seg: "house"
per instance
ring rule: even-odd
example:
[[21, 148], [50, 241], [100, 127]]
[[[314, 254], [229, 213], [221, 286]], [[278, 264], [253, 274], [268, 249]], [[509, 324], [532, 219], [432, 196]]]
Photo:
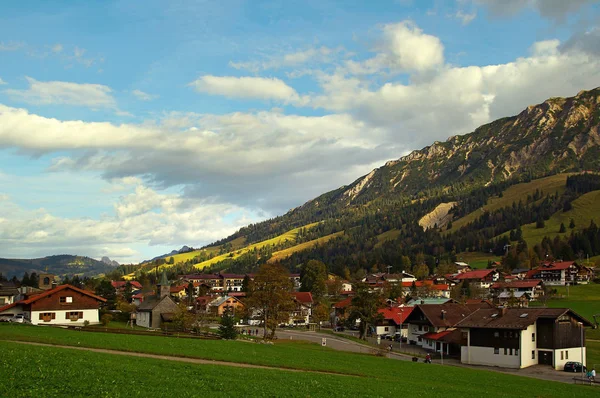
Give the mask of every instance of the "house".
[[457, 324], [462, 331], [461, 354], [461, 362], [466, 364], [504, 367], [509, 368], [523, 368], [539, 364], [549, 365], [560, 371], [568, 361], [579, 361], [586, 356], [585, 341], [585, 327], [592, 326], [591, 322], [569, 309], [561, 308], [507, 308], [491, 309], [478, 309]]
[[458, 273], [462, 273], [470, 271], [472, 271], [472, 270], [468, 263], [458, 261], [453, 264], [457, 267], [456, 268]]
[[433, 297], [450, 298], [451, 291], [449, 284], [435, 284], [433, 280], [426, 280], [424, 281], [402, 282], [402, 293], [404, 297], [414, 294], [413, 293], [414, 290], [419, 297]]
[[393, 335], [397, 333], [400, 333], [402, 337], [406, 338], [408, 333], [408, 324], [406, 323], [406, 319], [414, 309], [414, 307], [404, 306], [396, 306], [394, 307], [389, 307], [377, 310], [380, 315], [381, 315], [382, 319], [375, 327], [375, 332], [377, 336]]
[[187, 297], [187, 291], [188, 285], [183, 284], [185, 285], [174, 286], [170, 287], [169, 292], [171, 296], [176, 298], [179, 300], [183, 299], [183, 298]]
[[50, 289], [21, 301], [17, 301], [0, 308], [0, 316], [22, 314], [35, 325], [83, 325], [86, 321], [92, 324], [99, 324], [99, 306], [107, 300], [90, 292], [67, 284]]
[[229, 312], [235, 315], [236, 311], [238, 313], [245, 308], [245, 305], [238, 299], [234, 297], [226, 296], [222, 296], [213, 301], [208, 304], [208, 308], [210, 313], [215, 316], [222, 316], [225, 312]]
[[141, 284], [137, 281], [111, 281], [111, 285], [115, 290], [117, 294], [122, 294], [124, 293], [128, 282], [130, 285], [130, 292], [133, 292], [135, 290], [139, 290], [143, 288]]
[[222, 282], [222, 278], [220, 275], [210, 274], [191, 274], [189, 275], [181, 275], [180, 279], [187, 283], [192, 282], [195, 284], [197, 283], [201, 285], [205, 285], [207, 287], [211, 290], [222, 290], [223, 286]]
[[483, 302], [476, 304], [461, 304], [453, 303], [416, 305], [405, 321], [409, 324], [407, 336], [409, 343], [419, 345], [426, 349], [433, 350], [439, 352], [443, 351], [446, 355], [458, 354], [460, 347], [455, 340], [449, 341], [440, 340], [442, 336], [449, 339], [448, 334], [441, 336], [436, 334], [441, 332], [456, 329], [456, 325], [473, 312], [481, 308], [490, 308], [489, 304]]
[[230, 291], [237, 292], [242, 291], [242, 286], [245, 275], [237, 274], [219, 274], [222, 279], [222, 285], [223, 289], [227, 292], [232, 292]]
[[490, 286], [490, 289], [492, 296], [497, 297], [502, 293], [514, 293], [515, 296], [522, 297], [522, 293], [526, 293], [531, 300], [535, 300], [544, 295], [544, 290], [543, 281], [539, 279], [534, 279], [530, 280], [516, 280], [501, 282], [497, 282]]
[[332, 307], [333, 311], [332, 318], [333, 316], [332, 324], [337, 325], [344, 322], [349, 314], [348, 310], [352, 303], [352, 297], [348, 297], [333, 304]]
[[312, 315], [312, 310], [313, 300], [311, 292], [293, 292], [293, 299], [295, 304], [295, 308], [290, 314], [290, 319], [288, 324], [301, 325], [306, 325], [310, 322], [310, 318]]
[[177, 305], [170, 296], [170, 285], [166, 278], [166, 274], [163, 272], [161, 280], [157, 285], [157, 291], [155, 296], [145, 297], [143, 303], [139, 306], [135, 315], [136, 321], [136, 325], [148, 328], [160, 328], [163, 322], [171, 322], [174, 315], [178, 309]]
[[510, 307], [527, 308], [531, 299], [528, 293], [520, 291], [515, 292], [513, 291], [504, 291], [499, 293], [496, 299], [497, 303], [501, 306]]
[[12, 304], [15, 300], [19, 293], [18, 289], [13, 282], [5, 281], [0, 281], [0, 307], [4, 306], [8, 304]]
[[482, 270], [467, 271], [460, 273], [456, 275], [452, 278], [456, 283], [467, 282], [472, 285], [478, 287], [482, 289], [488, 289], [494, 282], [498, 281], [500, 275], [499, 272], [494, 269], [486, 269]]
[[573, 285], [577, 280], [580, 268], [574, 261], [563, 261], [561, 262], [544, 262], [538, 267], [529, 271], [527, 275], [527, 279], [541, 279], [547, 286], [558, 285], [563, 286], [567, 284]]
[[453, 300], [453, 299], [441, 297], [416, 297], [409, 300], [406, 304], [407, 306], [411, 306], [429, 304], [444, 304], [450, 302], [457, 302]]
[[592, 280], [594, 279], [594, 273], [595, 269], [596, 268], [587, 266], [581, 265], [576, 276], [576, 283], [579, 284], [587, 284]]
[[38, 277], [38, 288], [43, 290], [47, 290], [55, 288], [57, 285], [56, 280], [56, 276], [52, 274], [45, 273], [41, 273]]
[[518, 279], [525, 279], [527, 274], [529, 271], [529, 269], [527, 268], [519, 268], [511, 271], [511, 276], [512, 276]]

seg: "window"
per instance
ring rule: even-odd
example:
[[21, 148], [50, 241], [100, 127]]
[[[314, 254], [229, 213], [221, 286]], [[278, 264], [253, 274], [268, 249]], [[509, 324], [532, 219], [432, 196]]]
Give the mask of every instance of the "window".
[[535, 333], [532, 333], [532, 342], [535, 342]]
[[499, 348], [494, 348], [494, 354], [499, 354]]
[[55, 319], [55, 313], [51, 313], [47, 312], [49, 313], [40, 313], [39, 316], [39, 320], [41, 320], [44, 322], [50, 322], [50, 321]]
[[567, 359], [568, 361], [569, 357], [568, 355], [568, 351], [569, 350], [565, 351], [565, 359]]
[[561, 351], [561, 360], [564, 360], [564, 351]]
[[535, 359], [535, 352], [533, 349], [532, 354], [532, 359]]
[[71, 296], [66, 296], [64, 297], [60, 297], [59, 300], [60, 303], [72, 303], [73, 299]]
[[506, 348], [504, 348], [504, 355], [507, 355], [508, 353], [508, 349]]
[[385, 327], [384, 330], [384, 331], [388, 332], [386, 331], [389, 331], [389, 327]]
[[65, 319], [72, 321], [76, 321], [83, 318], [83, 312], [81, 311], [77, 312], [66, 312], [65, 315]]
[[515, 349], [515, 356], [518, 356], [519, 354], [519, 349]]
[[494, 337], [498, 338], [500, 335], [501, 334], [497, 331], [495, 332], [494, 333]]
[[418, 328], [419, 331], [423, 331], [421, 330], [423, 329], [421, 325], [419, 325]]
[[511, 347], [509, 350], [509, 355], [513, 356], [511, 355], [513, 355], [513, 350]]

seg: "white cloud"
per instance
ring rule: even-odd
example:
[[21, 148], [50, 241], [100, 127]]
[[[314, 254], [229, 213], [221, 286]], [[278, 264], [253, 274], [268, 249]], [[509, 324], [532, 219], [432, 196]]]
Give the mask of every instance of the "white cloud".
[[351, 60], [346, 62], [346, 68], [350, 74], [373, 74], [385, 69], [395, 72], [424, 72], [442, 66], [444, 62], [444, 47], [439, 38], [426, 34], [412, 21], [403, 21], [398, 23], [382, 25], [381, 30], [381, 39], [374, 49], [377, 53], [375, 57], [362, 61], [355, 61]]
[[460, 20], [462, 25], [465, 26], [472, 22], [475, 18], [476, 18], [477, 14], [476, 12], [468, 13], [462, 10], [460, 10], [456, 12], [455, 17]]
[[334, 49], [324, 46], [318, 47], [311, 47], [301, 50], [281, 55], [269, 57], [267, 59], [260, 61], [237, 62], [229, 61], [229, 66], [239, 70], [243, 69], [256, 73], [264, 70], [296, 67], [301, 65], [310, 64], [319, 64], [331, 62], [335, 56], [344, 51], [342, 47], [334, 48]]
[[0, 42], [0, 51], [16, 51], [24, 47], [25, 45], [24, 43], [20, 42], [10, 42], [4, 43], [6, 42]]
[[7, 84], [4, 80], [3, 81], [1, 77], [0, 80], [0, 85], [6, 85]]
[[58, 43], [53, 46], [52, 47], [51, 49], [53, 53], [61, 53], [63, 50], [63, 45], [59, 43]]
[[107, 108], [116, 109], [116, 102], [111, 94], [112, 90], [108, 86], [97, 84], [83, 84], [68, 82], [56, 81], [42, 82], [27, 76], [29, 88], [24, 90], [12, 89], [3, 90], [14, 100], [21, 101], [32, 104], [43, 105], [53, 104], [54, 105], [64, 105], [83, 106], [95, 109]]
[[281, 80], [276, 78], [250, 77], [217, 76], [205, 75], [189, 84], [197, 90], [195, 91], [215, 95], [219, 95], [231, 98], [274, 100], [286, 103], [300, 102], [301, 98], [296, 91]]
[[159, 97], [158, 95], [149, 94], [140, 90], [136, 89], [131, 92], [131, 93], [139, 99], [143, 101], [150, 101], [155, 99]]

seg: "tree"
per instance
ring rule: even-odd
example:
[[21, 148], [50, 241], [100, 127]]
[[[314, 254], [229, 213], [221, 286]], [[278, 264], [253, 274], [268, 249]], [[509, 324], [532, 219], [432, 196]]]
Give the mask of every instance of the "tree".
[[176, 330], [185, 331], [191, 329], [194, 323], [195, 319], [194, 315], [189, 311], [186, 304], [182, 302], [180, 302], [177, 309], [173, 315], [172, 323]]
[[423, 280], [429, 276], [429, 269], [427, 265], [423, 263], [414, 268], [413, 273], [415, 277], [419, 280]]
[[238, 333], [235, 327], [235, 319], [232, 313], [226, 310], [221, 317], [219, 329], [218, 334], [222, 339], [235, 340]]
[[326, 284], [327, 280], [327, 271], [326, 266], [323, 262], [315, 260], [311, 260], [302, 266], [300, 278], [301, 286], [300, 290], [303, 291], [312, 293], [314, 299], [318, 301], [321, 297], [327, 293], [327, 288]]
[[540, 217], [536, 222], [536, 229], [540, 229], [545, 227], [545, 223], [543, 219], [543, 218]]
[[[248, 293], [247, 306], [254, 311], [262, 321], [264, 330], [265, 339], [272, 339], [279, 324], [288, 320], [290, 313], [295, 307], [292, 297], [292, 291], [293, 285], [289, 277], [288, 271], [279, 264], [263, 264], [256, 275], [254, 279], [250, 284], [250, 288]], [[267, 334], [267, 330], [270, 330], [270, 335]]]
[[351, 302], [350, 311], [348, 319], [352, 322], [359, 321], [359, 339], [366, 339], [367, 330], [370, 325], [376, 324], [377, 320], [381, 317], [378, 311], [384, 302], [380, 292], [376, 291], [371, 291], [368, 284], [361, 282], [356, 284], [356, 293]]
[[566, 232], [566, 228], [564, 224], [565, 223], [561, 223], [559, 231], [559, 233], [564, 233]]
[[107, 300], [107, 305], [111, 306], [114, 305], [116, 298], [116, 293], [110, 281], [103, 279], [98, 285], [95, 290], [96, 295], [103, 297]]
[[571, 229], [575, 228], [575, 223], [573, 218], [571, 218], [570, 221], [569, 228]]
[[29, 276], [28, 272], [25, 272], [23, 277], [21, 281], [21, 285], [24, 286], [30, 286], [31, 281]]
[[313, 306], [312, 311], [312, 321], [318, 324], [320, 330], [321, 322], [326, 321], [330, 318], [330, 307], [329, 302], [325, 301], [321, 301], [321, 302]]
[[246, 274], [242, 282], [241, 291], [246, 293], [249, 291], [250, 277], [247, 275]]

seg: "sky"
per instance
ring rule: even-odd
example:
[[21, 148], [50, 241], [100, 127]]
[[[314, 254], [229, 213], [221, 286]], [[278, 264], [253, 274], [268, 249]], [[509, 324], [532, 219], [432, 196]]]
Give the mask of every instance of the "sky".
[[327, 191], [344, 186], [389, 160], [457, 134], [467, 134], [482, 124], [513, 114], [550, 97], [576, 95], [579, 91], [600, 86], [600, 2], [581, 0], [488, 0], [272, 1], [250, 0], [195, 1], [158, 0], [96, 1], [32, 1], [0, 2], [0, 258], [33, 258], [56, 254], [76, 254], [99, 258], [105, 255], [122, 263], [139, 262], [184, 246], [200, 247], [230, 235], [242, 226], [277, 216]]

